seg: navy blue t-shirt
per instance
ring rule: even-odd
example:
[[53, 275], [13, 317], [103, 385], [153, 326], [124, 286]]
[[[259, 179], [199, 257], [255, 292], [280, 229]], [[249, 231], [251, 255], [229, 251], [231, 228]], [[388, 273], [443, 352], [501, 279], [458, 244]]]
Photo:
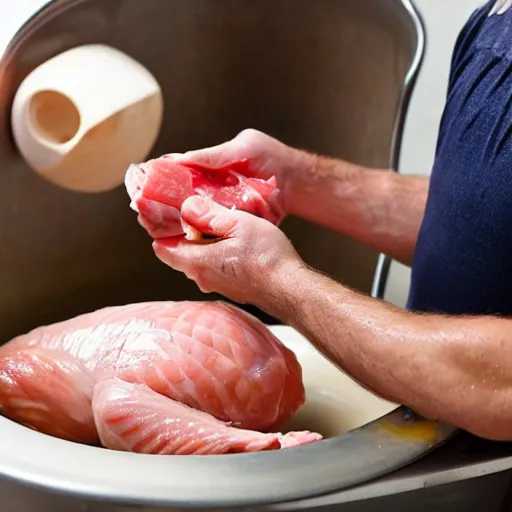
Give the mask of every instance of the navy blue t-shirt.
[[419, 311], [453, 314], [491, 314], [512, 315], [512, 8], [506, 8], [512, 3], [508, 0], [493, 0], [474, 12], [459, 35], [452, 58], [447, 99], [441, 122], [425, 215], [422, 225], [414, 257], [408, 309]]

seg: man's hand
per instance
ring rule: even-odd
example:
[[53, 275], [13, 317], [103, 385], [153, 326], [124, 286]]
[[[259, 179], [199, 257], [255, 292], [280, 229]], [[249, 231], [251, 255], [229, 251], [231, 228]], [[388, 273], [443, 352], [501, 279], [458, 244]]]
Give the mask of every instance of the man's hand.
[[249, 172], [256, 177], [266, 179], [275, 176], [277, 180], [277, 184], [282, 192], [285, 205], [289, 203], [292, 198], [294, 186], [298, 184], [306, 174], [310, 173], [314, 164], [315, 156], [291, 147], [261, 132], [251, 129], [246, 129], [231, 140], [213, 147], [186, 152], [178, 157], [182, 161], [188, 161], [212, 167], [221, 167], [243, 159], [249, 159], [250, 165]]
[[204, 293], [217, 292], [239, 303], [249, 303], [261, 307], [265, 307], [263, 303], [273, 294], [282, 275], [302, 266], [303, 262], [284, 233], [271, 223], [248, 213], [228, 209], [206, 198], [194, 196], [189, 198], [183, 203], [181, 211], [182, 219], [188, 224], [205, 234], [215, 237], [215, 239], [196, 242], [189, 241], [182, 237], [158, 240], [153, 243], [154, 251], [160, 260], [171, 267], [186, 274], [188, 278], [193, 279]]

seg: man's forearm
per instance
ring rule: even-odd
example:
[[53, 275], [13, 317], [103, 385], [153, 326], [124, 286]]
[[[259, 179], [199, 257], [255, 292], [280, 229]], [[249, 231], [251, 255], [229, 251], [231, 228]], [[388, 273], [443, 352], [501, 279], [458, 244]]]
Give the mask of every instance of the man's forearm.
[[429, 419], [440, 419], [484, 437], [512, 441], [512, 320], [492, 317], [446, 317], [438, 315], [422, 315], [410, 313], [352, 291], [309, 269], [283, 269], [280, 278], [276, 278], [272, 292], [266, 295], [260, 307], [301, 332], [327, 357], [368, 389], [388, 400], [408, 406]]
[[428, 177], [406, 176], [384, 170], [369, 169], [345, 162], [320, 156], [304, 154], [305, 170], [294, 181], [291, 191], [290, 211], [293, 214], [358, 240], [364, 244], [385, 253], [408, 266], [411, 262], [425, 208], [428, 190]]

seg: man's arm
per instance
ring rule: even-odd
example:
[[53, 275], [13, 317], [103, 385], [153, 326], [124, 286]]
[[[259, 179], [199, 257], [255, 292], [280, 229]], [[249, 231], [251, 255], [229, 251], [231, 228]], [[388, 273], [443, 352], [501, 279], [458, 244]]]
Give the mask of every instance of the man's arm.
[[234, 139], [214, 147], [187, 152], [182, 159], [213, 166], [223, 166], [243, 158], [249, 158], [252, 173], [265, 178], [275, 175], [284, 194], [287, 209], [290, 213], [356, 239], [364, 244], [388, 255], [407, 265], [411, 262], [425, 208], [428, 189], [428, 178], [402, 175], [386, 170], [370, 169], [336, 159], [315, 155], [286, 145], [267, 135], [255, 130], [244, 130]]
[[270, 223], [247, 213], [228, 209], [196, 195], [183, 202], [181, 213], [185, 221], [200, 231], [219, 237], [206, 243], [194, 243], [178, 237], [154, 242], [153, 247], [158, 257], [169, 266], [184, 273], [196, 282], [203, 292], [217, 292], [237, 302], [253, 304], [301, 332], [327, 357], [368, 389], [388, 400], [406, 405], [428, 418], [440, 419], [480, 436], [500, 440], [512, 440], [512, 319], [489, 317], [452, 317], [409, 313], [377, 300], [363, 296], [306, 267], [284, 233]]
[[365, 168], [339, 160], [304, 154], [304, 162], [311, 162], [304, 171], [295, 176], [290, 188], [289, 212], [293, 214], [353, 238], [370, 247], [386, 254], [406, 265], [411, 264], [427, 199], [429, 179], [425, 177], [400, 175], [396, 173], [383, 170]]
[[429, 419], [440, 419], [480, 436], [497, 440], [512, 440], [512, 319], [492, 317], [452, 317], [437, 315], [425, 315], [406, 312], [384, 302], [363, 296], [300, 264], [293, 262], [283, 266], [270, 291], [259, 295], [259, 307], [300, 331], [329, 359], [370, 390], [388, 400], [408, 406]]

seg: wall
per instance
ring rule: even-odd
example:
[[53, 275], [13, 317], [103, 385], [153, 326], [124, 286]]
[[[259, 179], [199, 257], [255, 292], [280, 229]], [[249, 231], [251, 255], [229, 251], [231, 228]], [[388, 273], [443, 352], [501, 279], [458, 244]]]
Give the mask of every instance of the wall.
[[0, 58], [4, 50], [4, 49], [21, 25], [41, 7], [49, 0], [0, 0]]
[[[444, 104], [450, 63], [453, 47], [458, 33], [472, 12], [483, 4], [485, 0], [413, 0], [423, 18], [427, 32], [427, 47], [424, 60], [411, 102], [406, 123], [399, 171], [403, 173], [429, 175], [433, 160], [438, 128]], [[385, 296], [386, 300], [398, 306], [404, 306], [407, 299], [410, 277], [410, 269], [394, 261], [391, 267]]]

